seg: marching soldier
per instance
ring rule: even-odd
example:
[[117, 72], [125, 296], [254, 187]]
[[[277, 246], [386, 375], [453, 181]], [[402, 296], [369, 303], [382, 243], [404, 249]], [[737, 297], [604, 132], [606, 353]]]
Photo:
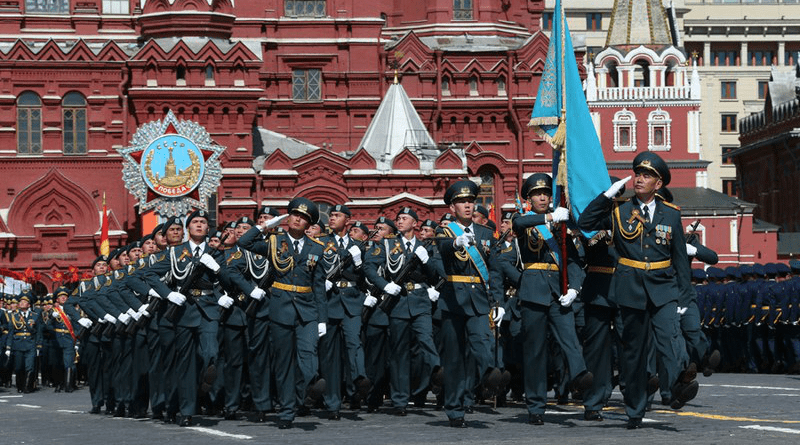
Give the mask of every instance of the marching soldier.
[[[324, 399], [331, 420], [339, 420], [342, 394], [341, 385], [343, 381], [353, 407], [358, 406], [372, 385], [366, 375], [364, 360], [364, 352], [360, 337], [361, 327], [361, 314], [365, 296], [357, 286], [362, 278], [362, 248], [360, 244], [351, 239], [347, 233], [351, 213], [347, 206], [339, 204], [330, 209], [329, 221], [330, 235], [320, 238], [325, 246], [322, 259], [326, 277], [327, 304], [328, 318], [326, 333], [319, 341], [320, 372], [327, 384]], [[347, 366], [342, 362], [343, 358], [347, 358]]]
[[[216, 377], [215, 359], [218, 349], [215, 326], [219, 319], [218, 300], [220, 296], [214, 286], [219, 281], [218, 274], [226, 274], [214, 257], [220, 253], [210, 248], [206, 242], [208, 226], [207, 212], [198, 209], [187, 217], [186, 224], [189, 234], [189, 241], [171, 247], [164, 253], [160, 254], [158, 260], [144, 271], [143, 277], [158, 295], [177, 307], [176, 315], [172, 321], [166, 315], [162, 316], [159, 331], [164, 363], [167, 370], [167, 422], [175, 422], [177, 412], [181, 414], [180, 426], [189, 426], [196, 411], [198, 390], [197, 357], [201, 357], [204, 372], [202, 378], [203, 383], [211, 385]], [[182, 236], [182, 226], [174, 219], [167, 229], [168, 241], [179, 240]], [[160, 280], [169, 273], [173, 279], [172, 288]], [[185, 287], [189, 295], [184, 295], [179, 291]], [[172, 405], [176, 399], [179, 406]]]
[[[440, 239], [437, 244], [442, 260], [447, 281], [442, 288], [439, 303], [443, 311], [441, 332], [444, 345], [442, 360], [444, 371], [444, 404], [450, 427], [465, 428], [464, 418], [468, 388], [468, 374], [477, 371], [467, 366], [468, 351], [476, 362], [485, 396], [492, 394], [499, 388], [501, 373], [493, 365], [488, 317], [492, 306], [502, 301], [502, 282], [492, 250], [494, 241], [493, 233], [487, 227], [473, 224], [472, 217], [478, 186], [473, 181], [464, 180], [453, 183], [446, 191], [444, 200], [456, 220], [445, 227], [441, 236], [452, 240]], [[500, 306], [492, 314], [495, 324], [502, 320], [505, 310]]]
[[58, 347], [56, 357], [56, 361], [53, 366], [63, 369], [63, 378], [59, 383], [56, 392], [58, 392], [62, 389], [66, 392], [72, 392], [74, 388], [74, 382], [76, 358], [76, 338], [75, 325], [80, 317], [75, 308], [65, 304], [69, 295], [69, 290], [65, 287], [61, 286], [55, 290], [56, 301], [52, 309], [51, 316], [49, 320], [49, 329], [54, 332]]
[[[530, 424], [542, 425], [547, 393], [547, 333], [549, 329], [563, 352], [568, 364], [570, 380], [582, 392], [592, 385], [593, 376], [586, 368], [576, 331], [574, 312], [571, 305], [577, 298], [584, 276], [574, 244], [567, 241], [567, 257], [563, 258], [556, 240], [560, 230], [566, 230], [565, 224], [569, 219], [569, 211], [561, 206], [549, 213], [552, 196], [552, 178], [544, 173], [534, 173], [524, 182], [520, 194], [530, 201], [533, 214], [520, 216], [514, 219], [513, 227], [518, 239], [523, 270], [518, 289], [522, 319], [524, 382], [527, 406]], [[569, 288], [562, 292], [560, 280], [560, 269], [567, 268]]]
[[[367, 256], [366, 274], [368, 279], [385, 293], [391, 302], [385, 304], [389, 314], [390, 366], [390, 379], [391, 397], [396, 415], [405, 416], [411, 395], [411, 357], [412, 345], [416, 344], [422, 357], [421, 368], [416, 370], [421, 380], [417, 389], [427, 391], [430, 381], [435, 380], [440, 386], [441, 372], [439, 356], [433, 340], [431, 313], [431, 304], [439, 298], [439, 293], [426, 283], [435, 281], [445, 274], [440, 262], [433, 259], [432, 248], [423, 244], [414, 234], [418, 218], [415, 211], [405, 206], [398, 214], [395, 220], [400, 236], [391, 240], [384, 239], [382, 243], [376, 243], [373, 249]], [[412, 264], [416, 265], [406, 277], [401, 277], [399, 273]], [[383, 268], [383, 275], [377, 272]], [[398, 283], [399, 278], [405, 280]]]
[[681, 372], [688, 364], [682, 362], [674, 342], [679, 334], [677, 320], [677, 303], [690, 289], [690, 270], [679, 209], [673, 205], [655, 198], [656, 191], [669, 183], [671, 176], [666, 163], [656, 153], [644, 152], [636, 156], [633, 162], [635, 198], [621, 202], [611, 200], [630, 177], [615, 183], [605, 192], [592, 201], [581, 216], [579, 224], [583, 230], [613, 230], [614, 246], [619, 257], [610, 292], [611, 300], [619, 306], [623, 325], [623, 357], [626, 385], [624, 397], [629, 429], [641, 428], [647, 400], [647, 359], [646, 340], [652, 335], [665, 370], [663, 377], [672, 389], [672, 408], [677, 409], [696, 396], [699, 386], [691, 372]]
[[271, 235], [265, 242], [262, 238], [263, 226], [253, 227], [241, 237], [238, 243], [241, 248], [268, 257], [274, 273], [269, 309], [271, 338], [274, 351], [273, 372], [275, 376], [278, 401], [281, 407], [278, 426], [281, 430], [291, 428], [296, 414], [296, 406], [302, 405], [306, 395], [306, 388], [311, 387], [315, 392], [321, 390], [325, 379], [318, 379], [317, 370], [316, 347], [318, 338], [326, 334], [327, 320], [327, 308], [324, 271], [318, 265], [324, 252], [322, 243], [305, 235], [306, 229], [320, 218], [317, 205], [305, 198], [295, 198], [288, 205], [288, 215], [276, 219], [288, 218], [288, 232]]
[[10, 314], [9, 333], [6, 340], [5, 349], [5, 354], [14, 364], [12, 368], [16, 371], [18, 392], [28, 393], [33, 391], [36, 377], [35, 370], [35, 358], [39, 355], [42, 348], [42, 331], [43, 325], [41, 316], [31, 308], [31, 292], [26, 290], [20, 295], [17, 309]]

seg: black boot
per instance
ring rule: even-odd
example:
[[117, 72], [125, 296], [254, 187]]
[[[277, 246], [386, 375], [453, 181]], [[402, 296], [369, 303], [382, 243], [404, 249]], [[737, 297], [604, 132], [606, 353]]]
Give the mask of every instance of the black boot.
[[26, 383], [24, 391], [24, 393], [29, 393], [33, 392], [36, 379], [36, 374], [32, 372], [28, 372], [26, 378]]
[[16, 386], [18, 393], [22, 393], [25, 389], [26, 382], [22, 372], [16, 372]]
[[73, 392], [74, 389], [73, 384], [73, 373], [71, 368], [67, 368], [65, 372], [64, 380], [64, 384], [65, 392], [69, 393]]

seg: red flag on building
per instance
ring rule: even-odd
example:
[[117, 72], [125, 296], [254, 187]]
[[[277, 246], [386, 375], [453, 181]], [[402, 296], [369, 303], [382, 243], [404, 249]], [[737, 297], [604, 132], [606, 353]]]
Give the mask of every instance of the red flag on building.
[[106, 206], [105, 193], [103, 195], [103, 206], [101, 226], [100, 249], [100, 255], [109, 255], [110, 251], [109, 237], [108, 232], [108, 221], [107, 210]]

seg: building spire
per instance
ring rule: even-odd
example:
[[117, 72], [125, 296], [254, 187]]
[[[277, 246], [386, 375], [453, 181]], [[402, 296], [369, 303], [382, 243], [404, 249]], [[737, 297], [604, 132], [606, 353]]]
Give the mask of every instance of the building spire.
[[643, 45], [660, 48], [664, 46], [673, 45], [667, 15], [661, 0], [615, 0], [605, 47], [614, 46]]

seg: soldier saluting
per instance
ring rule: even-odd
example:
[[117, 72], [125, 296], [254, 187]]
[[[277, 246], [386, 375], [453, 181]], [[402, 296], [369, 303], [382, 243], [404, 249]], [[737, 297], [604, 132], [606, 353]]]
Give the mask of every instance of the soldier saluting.
[[[325, 334], [328, 320], [324, 270], [318, 266], [323, 253], [323, 246], [321, 242], [305, 235], [305, 230], [319, 219], [318, 206], [306, 198], [295, 198], [289, 203], [288, 214], [268, 221], [274, 227], [288, 216], [288, 232], [273, 234], [265, 241], [262, 236], [264, 226], [254, 226], [237, 241], [241, 248], [268, 257], [274, 275], [269, 306], [271, 340], [273, 347], [273, 370], [280, 407], [278, 427], [282, 429], [292, 428], [297, 400], [304, 401], [307, 386], [311, 387], [316, 394], [320, 394], [325, 381], [317, 377], [318, 362], [316, 352], [317, 339]], [[301, 382], [296, 382], [296, 368], [299, 368]]]
[[679, 208], [656, 198], [656, 191], [669, 183], [671, 177], [667, 164], [654, 152], [642, 152], [633, 161], [635, 197], [629, 200], [612, 200], [616, 194], [631, 177], [617, 181], [604, 193], [595, 198], [586, 208], [580, 218], [579, 225], [583, 230], [611, 230], [615, 249], [619, 257], [608, 298], [619, 307], [623, 325], [622, 340], [626, 346], [621, 359], [624, 363], [626, 386], [624, 400], [628, 417], [627, 429], [641, 428], [647, 400], [647, 358], [646, 341], [651, 332], [664, 366], [664, 378], [671, 386], [673, 399], [670, 407], [677, 409], [696, 396], [698, 385], [691, 372], [680, 371], [687, 365], [671, 342], [678, 336], [677, 302], [690, 293], [690, 270]]

